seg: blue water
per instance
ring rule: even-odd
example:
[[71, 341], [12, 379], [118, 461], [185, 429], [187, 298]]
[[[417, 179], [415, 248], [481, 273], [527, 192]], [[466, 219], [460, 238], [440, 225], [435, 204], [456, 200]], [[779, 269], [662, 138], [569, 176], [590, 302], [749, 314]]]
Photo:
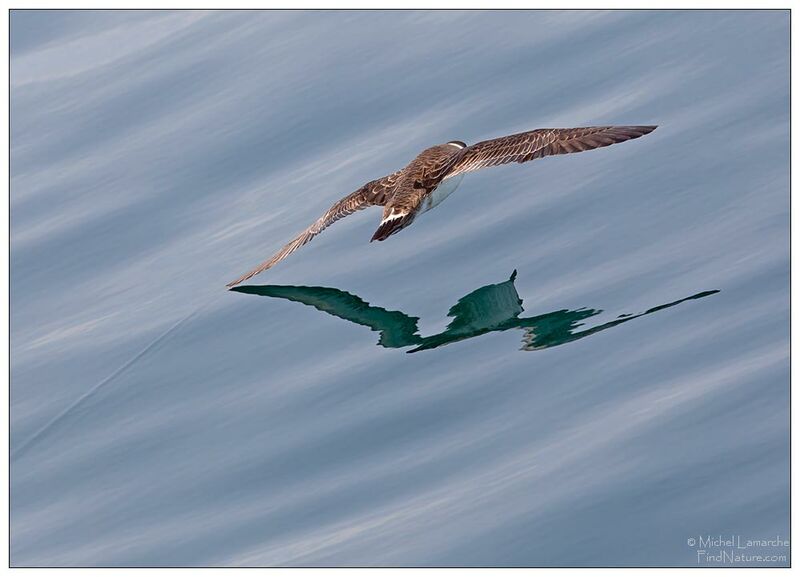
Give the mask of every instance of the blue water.
[[[763, 545], [744, 552], [779, 558], [728, 562], [702, 558], [692, 540], [720, 535], [751, 539], [789, 538], [789, 111], [788, 12], [121, 12], [15, 11], [11, 18], [11, 341], [11, 552], [13, 565], [767, 565], [788, 565], [788, 547]], [[379, 220], [379, 208], [349, 216], [272, 270], [252, 279], [250, 293], [224, 291], [225, 283], [265, 259], [345, 194], [404, 165], [425, 146], [457, 139], [471, 142], [538, 127], [658, 123], [658, 130], [631, 143], [472, 173], [446, 202], [385, 243], [367, 243]]]

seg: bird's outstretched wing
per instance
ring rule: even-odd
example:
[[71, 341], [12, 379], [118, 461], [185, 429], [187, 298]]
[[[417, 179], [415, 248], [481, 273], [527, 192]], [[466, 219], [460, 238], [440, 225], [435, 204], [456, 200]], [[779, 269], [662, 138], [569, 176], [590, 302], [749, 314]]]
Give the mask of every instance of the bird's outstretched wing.
[[423, 340], [418, 334], [418, 317], [412, 317], [400, 311], [393, 311], [371, 305], [356, 295], [331, 287], [288, 286], [284, 285], [251, 285], [240, 287], [232, 287], [233, 291], [277, 298], [281, 298], [311, 306], [321, 311], [356, 324], [367, 326], [372, 330], [380, 333], [379, 344], [388, 348], [399, 348], [419, 344]]
[[400, 171], [369, 182], [354, 192], [337, 201], [328, 211], [285, 246], [271, 258], [227, 285], [227, 287], [233, 287], [270, 268], [307, 243], [331, 224], [342, 218], [366, 207], [377, 205], [383, 205], [401, 173]]
[[444, 178], [450, 178], [459, 174], [493, 166], [515, 162], [520, 163], [550, 155], [580, 152], [610, 145], [632, 139], [638, 138], [655, 130], [656, 126], [605, 126], [559, 129], [539, 129], [485, 141], [479, 142], [462, 150], [444, 170]]

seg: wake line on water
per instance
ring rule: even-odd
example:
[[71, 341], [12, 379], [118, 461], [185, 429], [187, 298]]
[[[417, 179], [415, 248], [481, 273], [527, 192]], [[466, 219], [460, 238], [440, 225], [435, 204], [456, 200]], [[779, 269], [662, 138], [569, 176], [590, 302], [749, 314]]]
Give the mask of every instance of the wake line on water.
[[209, 298], [176, 322], [164, 332], [148, 344], [140, 351], [121, 366], [81, 395], [72, 403], [49, 421], [18, 447], [10, 453], [11, 460], [17, 458], [40, 439], [51, 429], [87, 400], [97, 393], [101, 388], [110, 383], [123, 374], [151, 351], [173, 334], [183, 325], [213, 303], [213, 298]]

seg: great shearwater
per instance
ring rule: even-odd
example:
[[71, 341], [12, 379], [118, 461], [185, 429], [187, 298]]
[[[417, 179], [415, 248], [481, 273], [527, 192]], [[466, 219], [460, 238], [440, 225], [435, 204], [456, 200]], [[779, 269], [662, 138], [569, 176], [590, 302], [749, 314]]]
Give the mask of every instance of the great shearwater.
[[336, 202], [325, 214], [286, 245], [271, 258], [227, 285], [232, 287], [270, 268], [304, 245], [334, 222], [361, 209], [376, 205], [384, 207], [382, 219], [371, 240], [382, 241], [408, 226], [421, 214], [435, 207], [454, 191], [465, 173], [493, 166], [515, 162], [521, 163], [546, 156], [586, 151], [637, 138], [655, 130], [656, 126], [605, 126], [559, 129], [539, 129], [484, 141], [468, 146], [462, 141], [453, 141], [431, 147], [423, 151], [403, 169], [367, 183], [357, 190]]

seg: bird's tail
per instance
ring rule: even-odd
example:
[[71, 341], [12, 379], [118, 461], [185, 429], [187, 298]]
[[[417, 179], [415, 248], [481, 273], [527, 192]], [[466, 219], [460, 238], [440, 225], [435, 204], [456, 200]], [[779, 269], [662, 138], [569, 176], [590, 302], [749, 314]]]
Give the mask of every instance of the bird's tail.
[[377, 240], [382, 241], [409, 225], [414, 220], [414, 214], [406, 211], [399, 211], [395, 208], [390, 211], [388, 215], [384, 212], [384, 217], [374, 234], [370, 242]]

